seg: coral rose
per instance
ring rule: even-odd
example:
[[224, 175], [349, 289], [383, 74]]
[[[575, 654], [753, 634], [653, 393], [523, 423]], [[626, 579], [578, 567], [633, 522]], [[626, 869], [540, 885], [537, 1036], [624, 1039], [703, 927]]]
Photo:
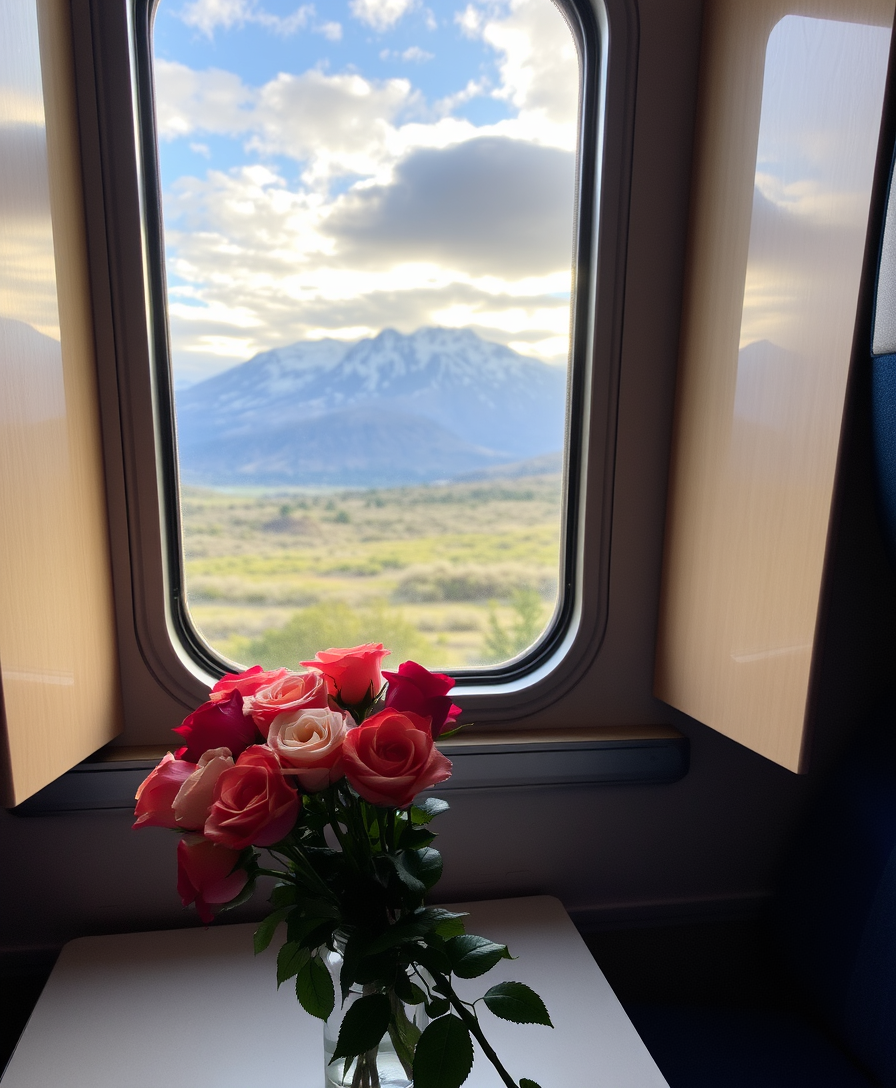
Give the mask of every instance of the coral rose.
[[210, 701], [215, 702], [225, 700], [235, 691], [245, 697], [253, 695], [261, 688], [269, 685], [288, 673], [286, 668], [265, 671], [260, 665], [256, 665], [240, 673], [226, 673], [212, 688], [210, 694]]
[[381, 668], [382, 659], [390, 653], [381, 643], [373, 643], [345, 649], [333, 648], [317, 652], [314, 660], [301, 662], [304, 666], [318, 671], [326, 678], [329, 694], [347, 706], [357, 706], [373, 700], [379, 693], [384, 683]]
[[223, 771], [215, 783], [213, 803], [203, 831], [208, 839], [234, 850], [241, 850], [251, 845], [269, 846], [283, 838], [293, 827], [301, 804], [300, 797], [287, 781], [273, 751], [265, 745], [256, 745], [243, 752], [234, 766]]
[[213, 844], [199, 835], [185, 835], [178, 844], [177, 853], [178, 870], [177, 889], [184, 906], [195, 905], [200, 918], [207, 926], [213, 919], [212, 905], [228, 903], [238, 895], [246, 885], [248, 877], [244, 870], [235, 868], [240, 856], [238, 851]]
[[404, 713], [388, 708], [372, 716], [356, 728], [349, 731], [343, 743], [343, 756], [346, 778], [361, 797], [376, 805], [407, 808], [419, 792], [450, 777], [452, 763], [435, 747], [429, 719], [410, 712]]
[[227, 747], [235, 757], [261, 739], [254, 721], [243, 713], [243, 697], [236, 689], [226, 699], [205, 702], [185, 719], [181, 726], [172, 730], [182, 736], [186, 743], [178, 754], [197, 763], [202, 754], [211, 749]]
[[169, 751], [138, 788], [136, 795], [135, 820], [133, 827], [155, 826], [169, 828], [179, 827], [172, 804], [182, 786], [196, 770], [196, 764], [184, 760], [176, 759]]
[[413, 661], [406, 661], [400, 665], [397, 672], [383, 672], [389, 685], [384, 706], [405, 712], [409, 711], [431, 718], [431, 730], [433, 738], [437, 738], [446, 725], [452, 724], [461, 712], [461, 708], [453, 703], [447, 694], [455, 684], [453, 678], [443, 674], [435, 674]]
[[263, 732], [267, 732], [269, 725], [278, 714], [297, 711], [304, 708], [326, 708], [329, 702], [327, 683], [318, 672], [298, 673], [284, 670], [284, 675], [260, 689], [244, 701], [244, 708]]
[[201, 830], [206, 822], [213, 800], [214, 790], [217, 779], [224, 770], [235, 765], [230, 750], [225, 747], [206, 751], [200, 758], [193, 773], [182, 784], [173, 802], [174, 815], [178, 825], [189, 830]]
[[286, 774], [293, 775], [305, 792], [317, 792], [343, 777], [342, 748], [344, 738], [353, 721], [348, 714], [323, 708], [310, 708], [277, 715], [271, 723], [267, 742], [276, 755]]

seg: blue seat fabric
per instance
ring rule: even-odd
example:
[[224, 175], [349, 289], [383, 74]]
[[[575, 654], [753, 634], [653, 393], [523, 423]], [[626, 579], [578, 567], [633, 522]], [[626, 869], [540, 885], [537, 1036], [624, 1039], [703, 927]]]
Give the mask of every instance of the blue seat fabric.
[[873, 357], [871, 362], [872, 390], [872, 430], [877, 468], [878, 505], [885, 543], [892, 563], [896, 567], [896, 354]]
[[778, 897], [780, 942], [793, 972], [826, 1025], [887, 1088], [896, 1088], [896, 705], [890, 703], [871, 722], [816, 809], [814, 819]]

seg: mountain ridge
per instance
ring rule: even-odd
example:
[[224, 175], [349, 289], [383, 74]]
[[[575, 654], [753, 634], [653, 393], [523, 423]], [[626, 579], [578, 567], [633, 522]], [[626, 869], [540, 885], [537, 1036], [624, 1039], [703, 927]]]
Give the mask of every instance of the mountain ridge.
[[471, 331], [425, 327], [408, 336], [387, 328], [376, 336], [349, 343], [331, 340], [301, 342], [268, 351], [176, 394], [181, 474], [187, 483], [308, 484], [328, 482], [348, 486], [380, 486], [436, 480], [542, 456], [563, 449], [566, 372], [479, 337]]

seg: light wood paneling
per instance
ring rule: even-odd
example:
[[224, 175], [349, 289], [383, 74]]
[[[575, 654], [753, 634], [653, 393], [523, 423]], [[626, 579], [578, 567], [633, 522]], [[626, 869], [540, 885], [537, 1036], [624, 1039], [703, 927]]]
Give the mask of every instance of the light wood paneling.
[[[893, 0], [709, 0], [706, 8], [686, 299], [684, 307], [655, 693], [673, 706], [794, 771], [803, 767], [807, 697], [860, 275], [889, 33], [865, 28], [892, 25]], [[781, 77], [790, 62], [810, 74], [802, 87]], [[826, 81], [819, 94], [812, 91], [813, 71]], [[845, 43], [839, 56], [833, 38]]]
[[119, 687], [88, 278], [68, 5], [62, 0], [3, 0], [0, 10], [0, 158], [0, 244], [6, 269], [0, 276], [0, 632], [0, 667], [5, 725], [5, 804], [18, 804], [120, 732]]

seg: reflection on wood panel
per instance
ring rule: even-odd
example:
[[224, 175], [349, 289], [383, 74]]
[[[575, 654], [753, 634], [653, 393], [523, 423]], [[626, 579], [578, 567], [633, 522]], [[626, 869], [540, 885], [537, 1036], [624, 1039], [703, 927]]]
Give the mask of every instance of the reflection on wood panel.
[[5, 804], [16, 804], [112, 738], [119, 729], [118, 685], [92, 333], [67, 8], [61, 0], [24, 0], [5, 0], [0, 7], [0, 250], [5, 255], [0, 277], [0, 557], [0, 670], [6, 731]]
[[892, 0], [764, 0], [746, 5], [736, 0], [712, 0], [707, 9], [688, 284], [684, 314], [656, 684], [657, 696], [785, 766], [798, 771], [804, 748], [804, 722], [846, 383], [850, 357], [893, 11]]

